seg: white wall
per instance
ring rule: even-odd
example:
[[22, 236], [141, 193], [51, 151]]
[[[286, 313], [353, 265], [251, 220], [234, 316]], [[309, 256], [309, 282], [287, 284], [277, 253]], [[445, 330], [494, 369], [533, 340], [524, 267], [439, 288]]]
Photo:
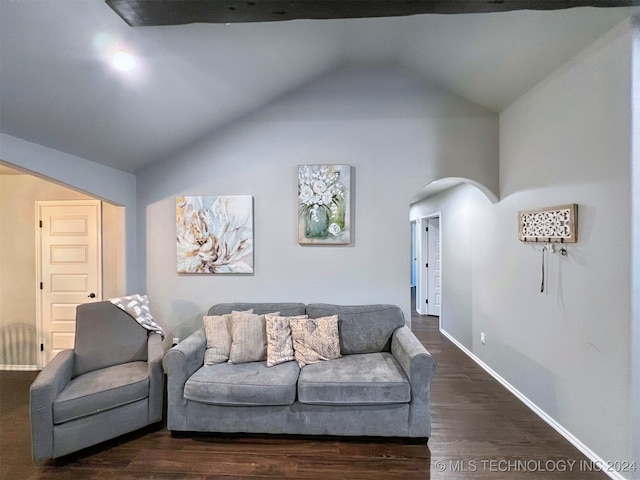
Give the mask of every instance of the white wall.
[[11, 136], [0, 133], [0, 160], [8, 163], [88, 194], [96, 198], [105, 200], [115, 205], [124, 207], [125, 215], [126, 289], [128, 293], [135, 293], [139, 290], [136, 266], [136, 235], [138, 226], [136, 219], [136, 179], [134, 175]]
[[[223, 129], [203, 138], [200, 143], [138, 174], [138, 217], [145, 230], [140, 235], [140, 272], [146, 272], [146, 287], [154, 315], [172, 331], [172, 335], [183, 337], [201, 326], [201, 315], [214, 303], [236, 301], [277, 301], [324, 302], [344, 304], [390, 303], [399, 305], [410, 319], [410, 295], [408, 281], [410, 270], [409, 203], [422, 186], [441, 175], [466, 174], [477, 179], [493, 171], [493, 183], [497, 177], [497, 116], [464, 100], [427, 86], [419, 79], [393, 68], [341, 69], [319, 79]], [[255, 275], [246, 276], [177, 275], [176, 271], [175, 196], [184, 194], [197, 195], [249, 194], [255, 198]], [[348, 164], [353, 166], [355, 211], [353, 244], [348, 246], [300, 246], [297, 242], [297, 165], [322, 163]]]
[[[630, 424], [632, 420], [630, 356], [631, 298], [631, 37], [630, 23], [624, 23], [500, 114], [500, 202], [492, 206], [474, 187], [463, 185], [412, 207], [412, 219], [442, 209], [443, 247], [443, 328], [595, 454], [608, 461], [632, 461]], [[548, 263], [547, 291], [540, 293], [541, 247], [517, 241], [517, 211], [569, 203], [579, 203], [579, 225], [578, 244], [568, 246], [568, 256], [550, 255]], [[480, 331], [486, 333], [486, 345], [480, 344]]]

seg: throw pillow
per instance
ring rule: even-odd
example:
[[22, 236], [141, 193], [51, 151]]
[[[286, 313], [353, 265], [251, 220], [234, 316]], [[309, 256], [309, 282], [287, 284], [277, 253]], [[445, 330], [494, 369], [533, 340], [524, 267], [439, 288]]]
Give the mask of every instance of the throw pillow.
[[[232, 314], [232, 342], [229, 357], [229, 363], [241, 363], [267, 360], [267, 354], [266, 321], [265, 315], [260, 315], [252, 313], [234, 311]], [[279, 312], [275, 312], [268, 315], [279, 315]]]
[[339, 341], [338, 326], [338, 316], [334, 315], [313, 319], [291, 319], [290, 324], [295, 358], [301, 368], [308, 364], [317, 363], [323, 360], [337, 359], [341, 357]]
[[[204, 329], [207, 343], [206, 348], [204, 362], [205, 365], [211, 365], [228, 361], [232, 342], [231, 330], [232, 314], [223, 314], [225, 315], [203, 316]], [[247, 313], [252, 313], [254, 310], [248, 310]]]
[[267, 367], [271, 367], [286, 362], [295, 360], [291, 334], [290, 319], [305, 319], [309, 317], [306, 315], [286, 317], [266, 315], [267, 347]]

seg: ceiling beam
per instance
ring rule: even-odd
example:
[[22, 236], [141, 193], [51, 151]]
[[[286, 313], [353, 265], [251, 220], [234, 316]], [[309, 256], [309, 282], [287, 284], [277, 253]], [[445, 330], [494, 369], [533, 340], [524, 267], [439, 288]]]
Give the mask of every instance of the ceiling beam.
[[500, 12], [516, 10], [554, 10], [588, 6], [605, 8], [614, 7], [640, 6], [640, 0], [287, 0], [105, 0], [108, 5], [131, 26], [146, 26], [177, 25], [195, 23], [227, 23], [268, 22], [298, 19], [327, 19], [405, 16], [420, 14], [462, 14]]

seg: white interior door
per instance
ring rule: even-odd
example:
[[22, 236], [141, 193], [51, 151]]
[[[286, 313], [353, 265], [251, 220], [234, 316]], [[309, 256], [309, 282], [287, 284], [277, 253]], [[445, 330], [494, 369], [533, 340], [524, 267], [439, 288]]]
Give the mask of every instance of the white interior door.
[[427, 303], [427, 315], [440, 316], [441, 312], [441, 251], [440, 228], [440, 221], [439, 217], [432, 217], [427, 219]]
[[61, 349], [73, 348], [75, 332], [75, 309], [78, 304], [102, 300], [101, 217], [101, 201], [87, 200], [89, 201], [62, 201], [36, 202], [37, 240], [37, 263], [38, 287], [39, 338], [40, 342], [39, 367], [45, 366]]

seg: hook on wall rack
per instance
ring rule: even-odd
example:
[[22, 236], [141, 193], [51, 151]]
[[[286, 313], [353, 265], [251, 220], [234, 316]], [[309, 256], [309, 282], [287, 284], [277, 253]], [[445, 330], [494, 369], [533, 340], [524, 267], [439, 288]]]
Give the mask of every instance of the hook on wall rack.
[[546, 288], [545, 277], [547, 254], [556, 252], [554, 244], [559, 242], [561, 246], [557, 253], [563, 256], [568, 256], [566, 244], [577, 242], [577, 235], [578, 207], [576, 203], [566, 205], [518, 212], [518, 236], [521, 241], [528, 242], [543, 243], [541, 271], [541, 283], [540, 292], [544, 293]]

